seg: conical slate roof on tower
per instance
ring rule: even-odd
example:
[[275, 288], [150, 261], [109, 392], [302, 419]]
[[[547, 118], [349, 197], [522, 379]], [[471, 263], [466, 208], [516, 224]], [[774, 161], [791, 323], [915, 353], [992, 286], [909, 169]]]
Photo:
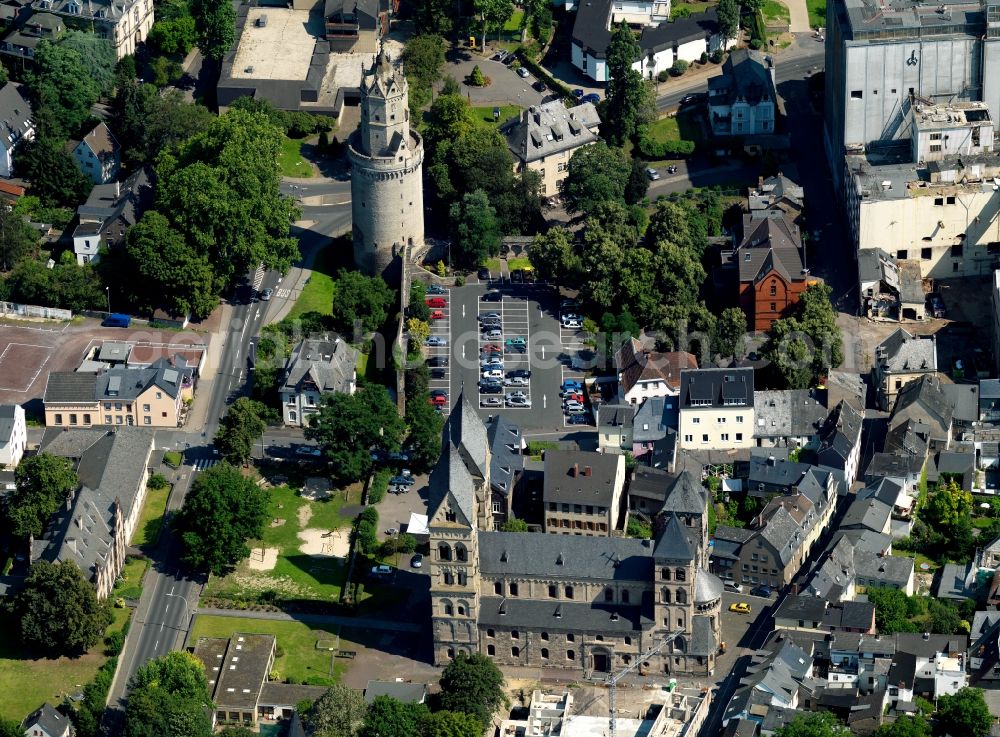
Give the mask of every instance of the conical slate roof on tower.
[[687, 532], [675, 513], [671, 512], [666, 524], [656, 541], [653, 554], [655, 559], [692, 560], [696, 557], [689, 541]]

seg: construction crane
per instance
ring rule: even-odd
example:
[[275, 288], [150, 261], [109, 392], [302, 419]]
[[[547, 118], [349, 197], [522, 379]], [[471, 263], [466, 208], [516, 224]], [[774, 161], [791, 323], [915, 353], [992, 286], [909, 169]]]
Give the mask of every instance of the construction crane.
[[657, 654], [671, 642], [684, 633], [684, 629], [678, 629], [668, 634], [657, 644], [641, 655], [632, 663], [617, 673], [608, 675], [606, 682], [610, 689], [609, 700], [609, 737], [616, 737], [617, 701], [616, 703], [617, 684], [620, 680], [637, 668], [651, 657]]

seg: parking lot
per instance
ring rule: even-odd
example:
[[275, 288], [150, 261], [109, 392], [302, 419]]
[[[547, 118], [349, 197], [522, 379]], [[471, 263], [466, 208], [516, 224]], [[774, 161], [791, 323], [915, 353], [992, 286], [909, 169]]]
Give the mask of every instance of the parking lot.
[[[445, 406], [450, 407], [454, 396], [451, 388], [452, 368], [449, 359], [451, 347], [451, 315], [452, 307], [451, 290], [443, 289], [441, 294], [427, 294], [428, 304], [437, 297], [444, 300], [443, 306], [430, 307], [432, 318], [429, 322], [430, 328], [430, 338], [428, 342], [428, 363], [430, 367], [431, 375], [429, 382], [429, 388], [432, 393], [442, 391], [447, 394], [448, 401]], [[442, 345], [433, 345], [437, 342], [442, 342]]]

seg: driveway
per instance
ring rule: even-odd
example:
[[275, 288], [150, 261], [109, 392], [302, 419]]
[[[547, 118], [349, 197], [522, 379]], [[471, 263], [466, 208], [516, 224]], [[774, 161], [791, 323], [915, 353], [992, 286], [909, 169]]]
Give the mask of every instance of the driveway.
[[[480, 56], [463, 49], [448, 51], [446, 64], [443, 74], [454, 78], [460, 85], [461, 94], [474, 106], [511, 104], [524, 108], [541, 103], [543, 94], [533, 89], [531, 85], [537, 81], [533, 74], [526, 78], [522, 78], [504, 64]], [[465, 81], [477, 64], [483, 74], [492, 81], [487, 87], [475, 87], [467, 85]]]
[[783, 0], [784, 4], [789, 8], [790, 14], [790, 32], [795, 33], [806, 33], [812, 30], [809, 24], [809, 20], [806, 0]]

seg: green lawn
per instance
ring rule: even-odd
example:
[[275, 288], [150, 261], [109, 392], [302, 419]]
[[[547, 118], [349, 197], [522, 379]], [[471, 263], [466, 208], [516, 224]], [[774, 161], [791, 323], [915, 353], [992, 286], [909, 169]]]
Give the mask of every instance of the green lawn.
[[654, 140], [663, 142], [684, 140], [698, 142], [702, 136], [701, 126], [691, 113], [681, 113], [675, 116], [661, 118], [650, 126], [650, 135]]
[[[300, 682], [308, 680], [319, 685], [328, 685], [338, 681], [346, 667], [344, 660], [332, 658], [329, 651], [315, 649], [318, 641], [336, 639], [338, 628], [332, 625], [313, 625], [296, 621], [259, 620], [231, 617], [197, 615], [193, 624], [190, 641], [194, 643], [200, 637], [231, 637], [235, 632], [274, 634], [283, 653], [275, 658], [273, 669], [280, 679], [290, 678]], [[331, 661], [333, 662], [333, 678], [329, 677]], [[343, 649], [350, 649], [349, 643], [343, 643]]]
[[519, 33], [524, 19], [524, 11], [520, 9], [515, 9], [510, 19], [505, 24], [503, 29], [505, 33], [512, 33], [516, 32]]
[[786, 23], [790, 21], [790, 13], [788, 8], [783, 4], [775, 0], [766, 0], [763, 6], [762, 11], [765, 23], [776, 21]]
[[[917, 573], [932, 573], [940, 567], [938, 563], [924, 555], [920, 553], [916, 553], [900, 550], [893, 548], [891, 555], [898, 557], [909, 557], [914, 559]], [[929, 565], [928, 570], [923, 570], [919, 567], [925, 563]]]
[[[103, 654], [104, 645], [103, 640], [89, 652], [77, 658], [60, 658], [52, 659], [27, 657], [21, 651], [18, 637], [8, 635], [0, 643], [0, 717], [19, 722], [46, 701], [54, 705], [60, 704], [65, 696], [80, 692], [85, 684], [93, 678], [99, 668], [107, 659]], [[107, 632], [120, 629], [131, 614], [131, 609], [113, 609], [114, 619]], [[0, 620], [0, 628], [7, 633], [17, 632], [17, 624], [4, 615]]]
[[677, 10], [682, 9], [686, 9], [693, 15], [699, 13], [701, 13], [707, 9], [716, 6], [717, 2], [707, 1], [685, 2], [682, 1], [673, 6]]
[[281, 174], [286, 177], [309, 178], [313, 176], [312, 165], [301, 156], [301, 150], [304, 140], [300, 139], [292, 139], [287, 137], [282, 140], [278, 158], [278, 162]]
[[810, 26], [813, 28], [826, 27], [826, 0], [807, 0], [807, 6]]
[[139, 520], [131, 542], [134, 547], [150, 546], [154, 545], [158, 539], [164, 516], [168, 497], [171, 489], [169, 485], [162, 489], [148, 489]]
[[116, 598], [131, 599], [139, 599], [142, 592], [142, 581], [149, 564], [148, 558], [130, 558], [126, 562], [121, 575], [125, 580], [115, 586], [112, 596]]
[[164, 464], [172, 468], [179, 468], [182, 462], [182, 453], [175, 451], [166, 451], [163, 455], [163, 460]]
[[[298, 496], [295, 490], [286, 486], [271, 488], [271, 504], [267, 520], [284, 520], [278, 525], [266, 524], [262, 540], [249, 543], [252, 548], [278, 548], [278, 556], [274, 568], [268, 571], [251, 570], [249, 561], [243, 561], [232, 574], [222, 578], [211, 577], [204, 595], [239, 599], [252, 597], [266, 591], [274, 591], [279, 598], [337, 600], [346, 573], [343, 559], [329, 556], [312, 556], [304, 554], [300, 549], [304, 543], [297, 534], [304, 527], [299, 524], [299, 509], [308, 506], [312, 512], [304, 528], [317, 528], [324, 531], [341, 530], [341, 535], [347, 535], [352, 520], [339, 515], [339, 511], [345, 502], [343, 493], [326, 500], [313, 502]], [[360, 488], [351, 493], [349, 502], [357, 504]]]
[[522, 269], [531, 269], [532, 267], [530, 260], [526, 257], [516, 257], [508, 259], [508, 268], [512, 271]]
[[521, 111], [521, 107], [514, 105], [504, 105], [500, 106], [500, 114], [499, 119], [494, 120], [494, 106], [474, 106], [470, 108], [473, 120], [478, 124], [485, 127], [501, 124], [513, 117], [519, 116]]
[[341, 240], [335, 240], [318, 253], [312, 266], [312, 271], [299, 297], [288, 314], [287, 319], [293, 319], [307, 312], [318, 312], [323, 315], [331, 314], [334, 295], [334, 280], [338, 269], [342, 263], [342, 258], [337, 258], [336, 249]]

